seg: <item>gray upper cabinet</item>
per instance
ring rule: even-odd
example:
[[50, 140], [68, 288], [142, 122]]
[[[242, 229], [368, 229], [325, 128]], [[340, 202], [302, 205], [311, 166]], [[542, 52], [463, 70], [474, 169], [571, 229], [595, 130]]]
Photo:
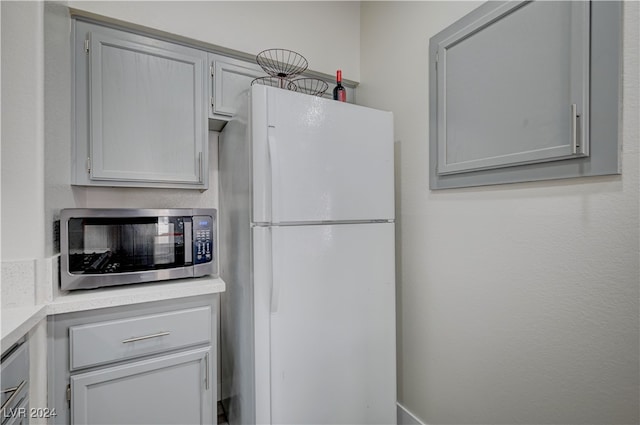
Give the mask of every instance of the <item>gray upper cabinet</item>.
[[151, 187], [174, 187], [204, 189], [208, 188], [208, 154], [206, 112], [207, 64], [207, 53], [199, 50], [81, 21], [76, 21], [74, 42], [75, 74], [75, 139], [73, 155], [72, 184], [84, 185], [134, 186]]
[[[601, 5], [594, 7], [587, 1], [511, 1], [486, 3], [432, 38], [430, 44], [430, 94], [431, 102], [430, 121], [431, 189], [601, 174], [618, 173], [617, 148], [617, 132], [609, 133], [609, 139], [595, 139], [596, 158], [592, 158], [594, 143], [592, 131], [593, 66], [602, 67], [598, 58], [592, 59], [600, 47], [593, 47], [592, 35], [610, 46], [616, 46], [616, 38], [592, 32], [592, 25], [614, 20], [615, 14]], [[596, 86], [604, 78], [617, 79], [615, 67], [595, 77]], [[574, 170], [573, 164], [582, 164], [582, 169]], [[612, 111], [608, 121], [616, 118], [616, 112]], [[601, 151], [614, 151], [603, 158]], [[617, 101], [616, 93], [607, 102]]]
[[[438, 43], [438, 97], [444, 100], [438, 104], [438, 173], [445, 174], [524, 163], [561, 159], [587, 153], [584, 148], [589, 145], [577, 139], [578, 125], [584, 126], [588, 121], [585, 114], [588, 110], [588, 81], [587, 76], [589, 8], [587, 2], [548, 2], [506, 3], [444, 40]], [[576, 114], [582, 118], [577, 122]]]
[[267, 75], [258, 64], [211, 53], [209, 59], [211, 78], [211, 94], [209, 112], [209, 119], [214, 120], [210, 125], [211, 130], [220, 130], [224, 124], [228, 121], [235, 112], [236, 104], [238, 100], [238, 96], [244, 91], [250, 88], [252, 82], [255, 78], [262, 77]]

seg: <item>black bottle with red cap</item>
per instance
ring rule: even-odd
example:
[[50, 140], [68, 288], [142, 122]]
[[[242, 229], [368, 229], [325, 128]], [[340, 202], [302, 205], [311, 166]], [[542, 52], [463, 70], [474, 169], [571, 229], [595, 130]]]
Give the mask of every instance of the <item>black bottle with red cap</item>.
[[337, 84], [333, 90], [333, 99], [339, 101], [346, 102], [346, 91], [345, 89], [342, 85], [342, 72], [341, 70], [337, 70], [337, 74], [336, 79]]

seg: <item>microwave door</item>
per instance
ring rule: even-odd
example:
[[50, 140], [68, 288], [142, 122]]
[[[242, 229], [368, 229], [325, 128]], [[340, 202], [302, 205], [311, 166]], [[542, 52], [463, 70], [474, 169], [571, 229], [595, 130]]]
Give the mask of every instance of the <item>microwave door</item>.
[[175, 264], [177, 263], [177, 257], [180, 253], [177, 244], [176, 238], [179, 239], [182, 237], [182, 232], [176, 234], [176, 222], [170, 222], [169, 217], [159, 217], [153, 237], [153, 262], [152, 264], [154, 268], [160, 268], [164, 265]]
[[[171, 220], [167, 217], [152, 217], [133, 220], [116, 219], [110, 218], [70, 220], [69, 229], [70, 251], [70, 272], [78, 274], [93, 274], [137, 272], [181, 266], [190, 262], [191, 252], [189, 241], [191, 230], [188, 222], [186, 240], [181, 228], [182, 221]], [[184, 249], [187, 241], [188, 248]]]

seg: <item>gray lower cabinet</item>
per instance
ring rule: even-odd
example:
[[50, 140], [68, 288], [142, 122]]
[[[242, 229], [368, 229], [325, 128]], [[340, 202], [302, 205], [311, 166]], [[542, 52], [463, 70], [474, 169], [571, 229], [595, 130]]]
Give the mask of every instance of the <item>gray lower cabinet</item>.
[[7, 425], [28, 424], [31, 413], [29, 407], [29, 359], [28, 342], [20, 342], [14, 346], [8, 349], [6, 353], [3, 353], [0, 365], [1, 403], [1, 425]]
[[212, 424], [217, 419], [214, 408], [217, 400], [216, 340], [218, 295], [211, 295], [159, 302], [140, 304], [53, 316], [49, 318], [50, 345], [49, 350], [49, 405], [57, 411], [54, 424]]
[[167, 355], [75, 375], [71, 376], [71, 424], [206, 424], [212, 422], [210, 384], [207, 377], [207, 371], [210, 367], [209, 347]]
[[74, 66], [74, 140], [72, 152], [72, 184], [83, 185], [158, 187], [208, 189], [208, 132], [206, 119], [207, 53], [200, 50], [88, 22], [76, 20], [74, 24], [73, 50]]

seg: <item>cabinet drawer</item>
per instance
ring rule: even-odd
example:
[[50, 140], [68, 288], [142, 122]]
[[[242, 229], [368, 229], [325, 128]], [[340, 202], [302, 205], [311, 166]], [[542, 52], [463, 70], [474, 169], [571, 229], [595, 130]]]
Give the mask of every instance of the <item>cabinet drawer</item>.
[[69, 327], [70, 359], [70, 369], [74, 370], [87, 367], [166, 351], [193, 345], [209, 343], [211, 339], [211, 307], [203, 307], [124, 319]]

